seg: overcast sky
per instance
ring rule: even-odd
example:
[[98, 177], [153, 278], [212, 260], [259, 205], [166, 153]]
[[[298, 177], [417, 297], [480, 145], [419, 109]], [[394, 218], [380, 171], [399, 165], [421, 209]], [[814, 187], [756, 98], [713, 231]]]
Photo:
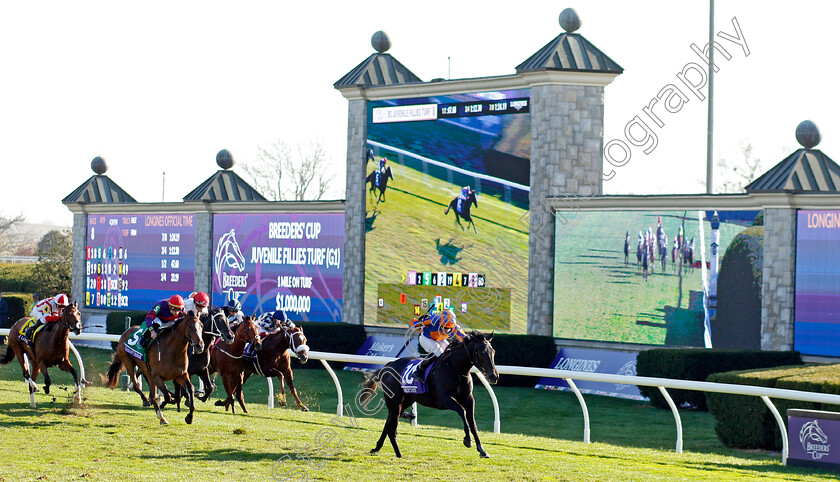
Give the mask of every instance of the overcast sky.
[[[707, 102], [692, 95], [679, 112], [662, 116], [663, 127], [655, 126], [641, 111], [668, 83], [684, 87], [675, 76], [689, 63], [701, 60], [689, 47], [708, 43], [708, 1], [585, 1], [577, 5], [543, 1], [430, 1], [420, 2], [155, 2], [2, 2], [0, 8], [0, 149], [6, 158], [0, 197], [0, 215], [24, 214], [29, 221], [72, 225], [72, 216], [60, 200], [91, 176], [90, 161], [99, 154], [108, 161], [108, 176], [140, 202], [177, 202], [217, 170], [215, 154], [226, 147], [239, 163], [256, 159], [257, 148], [279, 138], [289, 143], [323, 141], [339, 175], [329, 198], [344, 198], [346, 146], [347, 102], [332, 84], [373, 52], [369, 38], [376, 30], [386, 30], [392, 42], [390, 53], [426, 82], [437, 77], [466, 78], [514, 74], [515, 67], [561, 32], [557, 18], [563, 7], [574, 7], [584, 23], [578, 32], [626, 69], [605, 91], [605, 141], [625, 138], [624, 126], [639, 114], [656, 133], [658, 145], [647, 154], [634, 146], [631, 160], [603, 185], [605, 193], [665, 194], [705, 192]], [[742, 161], [741, 146], [749, 142], [767, 170], [799, 147], [793, 134], [800, 121], [811, 118], [820, 128], [824, 141], [817, 147], [840, 161], [840, 98], [836, 27], [840, 3], [820, 1], [778, 2], [756, 1], [716, 2], [715, 30], [735, 36], [732, 18], [736, 18], [749, 52], [733, 41], [719, 40], [731, 58], [715, 58], [720, 69], [715, 78], [715, 159]]]

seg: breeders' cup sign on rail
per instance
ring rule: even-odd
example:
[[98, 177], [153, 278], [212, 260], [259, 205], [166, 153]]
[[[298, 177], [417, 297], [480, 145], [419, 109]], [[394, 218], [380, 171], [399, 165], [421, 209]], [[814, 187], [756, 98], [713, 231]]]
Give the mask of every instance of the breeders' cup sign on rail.
[[245, 314], [257, 314], [282, 309], [295, 321], [341, 321], [344, 230], [344, 213], [322, 213], [318, 214], [218, 214], [214, 216], [213, 305], [222, 305], [231, 299], [240, 300]]

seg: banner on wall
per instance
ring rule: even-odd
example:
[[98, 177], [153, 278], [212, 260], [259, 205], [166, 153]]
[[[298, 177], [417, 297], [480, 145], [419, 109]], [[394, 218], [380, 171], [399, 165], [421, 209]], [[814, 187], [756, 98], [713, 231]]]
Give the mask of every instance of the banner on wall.
[[[633, 376], [637, 376], [636, 363], [637, 353], [631, 352], [574, 348], [561, 348], [551, 365], [551, 369]], [[646, 397], [642, 396], [636, 385], [574, 380], [575, 384], [581, 392], [636, 400], [647, 401]], [[554, 378], [542, 377], [534, 388], [551, 390], [572, 391], [569, 385], [563, 378]]]
[[231, 299], [240, 300], [245, 314], [260, 314], [281, 309], [294, 321], [340, 322], [342, 318], [343, 253], [344, 241], [344, 213], [314, 213], [310, 214], [215, 214], [213, 222], [213, 251], [212, 300], [214, 305], [222, 305]]

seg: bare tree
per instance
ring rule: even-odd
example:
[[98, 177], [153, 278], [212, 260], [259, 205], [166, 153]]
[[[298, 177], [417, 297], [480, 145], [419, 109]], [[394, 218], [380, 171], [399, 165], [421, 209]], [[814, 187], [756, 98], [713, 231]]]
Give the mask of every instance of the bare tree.
[[25, 222], [25, 218], [23, 214], [18, 214], [17, 216], [9, 217], [0, 215], [0, 254], [14, 254], [20, 246], [26, 243], [23, 235], [20, 231], [21, 225]]
[[741, 145], [741, 150], [743, 157], [743, 161], [739, 163], [731, 164], [725, 159], [721, 159], [717, 161], [718, 170], [721, 174], [722, 181], [719, 185], [719, 191], [723, 193], [733, 193], [744, 192], [744, 188], [758, 177], [762, 172], [762, 164], [760, 159], [752, 156], [753, 146], [750, 143]]
[[253, 163], [244, 163], [242, 167], [243, 172], [250, 177], [254, 187], [270, 200], [320, 200], [329, 189], [331, 183], [335, 178], [335, 173], [330, 173], [330, 167], [327, 162], [326, 150], [322, 142], [318, 141], [297, 144], [295, 149], [280, 139], [273, 141], [269, 147], [259, 147], [257, 161]]

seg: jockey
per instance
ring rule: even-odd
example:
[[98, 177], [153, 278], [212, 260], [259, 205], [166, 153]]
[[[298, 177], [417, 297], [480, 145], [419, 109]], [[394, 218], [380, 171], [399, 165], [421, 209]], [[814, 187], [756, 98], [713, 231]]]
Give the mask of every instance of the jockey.
[[264, 313], [257, 319], [257, 323], [259, 330], [261, 336], [276, 333], [282, 328], [295, 328], [295, 324], [289, 319], [283, 310], [276, 310], [278, 311]]
[[244, 320], [243, 316], [241, 312], [241, 303], [235, 299], [230, 299], [227, 303], [222, 309], [229, 321], [230, 326], [232, 330], [240, 323]]
[[207, 293], [201, 292], [192, 292], [184, 301], [184, 305], [183, 312], [185, 313], [191, 311], [195, 312], [198, 317], [207, 316], [209, 313], [208, 307], [210, 299]]
[[382, 157], [379, 162], [379, 172], [384, 174], [386, 170], [386, 158], [384, 157]]
[[457, 324], [455, 312], [451, 307], [437, 312], [434, 305], [431, 313], [412, 320], [411, 325], [413, 329], [423, 328], [418, 342], [429, 354], [418, 366], [413, 375], [414, 379], [423, 382], [425, 370], [433, 360], [441, 355], [449, 344], [449, 338], [454, 335], [461, 341], [466, 335]]
[[61, 293], [53, 297], [47, 298], [42, 300], [33, 307], [30, 316], [37, 320], [29, 329], [28, 334], [34, 333], [37, 328], [42, 325], [47, 323], [56, 321], [60, 318], [61, 310], [65, 307], [70, 305], [69, 297], [65, 294]]
[[469, 186], [466, 186], [462, 188], [462, 189], [459, 197], [463, 200], [465, 200], [469, 197], [471, 190]]
[[144, 328], [143, 339], [147, 341], [156, 339], [160, 331], [165, 328], [171, 327], [178, 318], [182, 317], [185, 302], [181, 296], [176, 294], [172, 296], [167, 300], [161, 300], [156, 303], [147, 315], [145, 321], [141, 324], [141, 328]]

